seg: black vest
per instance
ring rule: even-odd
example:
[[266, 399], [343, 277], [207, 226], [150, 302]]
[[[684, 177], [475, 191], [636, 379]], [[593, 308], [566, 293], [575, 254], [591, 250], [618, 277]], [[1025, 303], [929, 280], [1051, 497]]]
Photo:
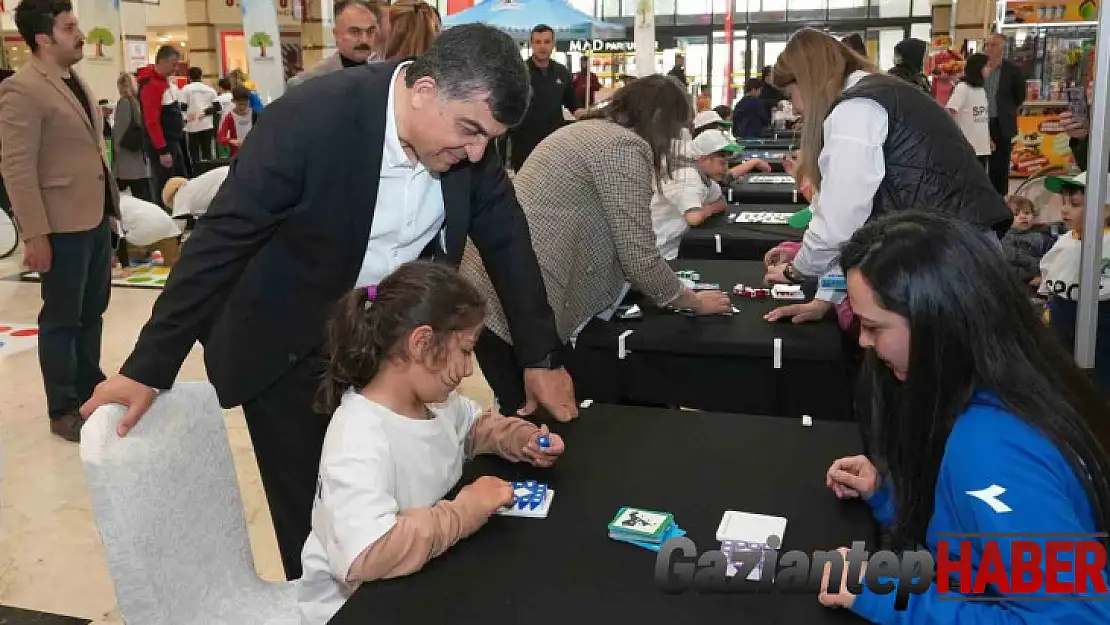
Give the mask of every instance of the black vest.
[[886, 75], [874, 74], [863, 78], [834, 101], [829, 111], [847, 99], [865, 98], [876, 102], [886, 110], [888, 118], [888, 133], [884, 144], [885, 176], [874, 197], [871, 221], [891, 211], [912, 210], [942, 213], [993, 231], [1002, 236], [1012, 224], [1012, 215], [1004, 200], [993, 187], [983, 165], [953, 119], [931, 96], [901, 79]]

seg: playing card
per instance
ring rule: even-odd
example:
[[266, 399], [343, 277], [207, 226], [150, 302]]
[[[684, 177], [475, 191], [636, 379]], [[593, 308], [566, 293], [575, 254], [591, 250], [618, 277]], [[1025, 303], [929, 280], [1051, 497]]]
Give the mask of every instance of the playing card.
[[608, 527], [611, 537], [622, 537], [659, 542], [673, 523], [673, 515], [668, 513], [629, 507], [624, 507], [617, 514]]

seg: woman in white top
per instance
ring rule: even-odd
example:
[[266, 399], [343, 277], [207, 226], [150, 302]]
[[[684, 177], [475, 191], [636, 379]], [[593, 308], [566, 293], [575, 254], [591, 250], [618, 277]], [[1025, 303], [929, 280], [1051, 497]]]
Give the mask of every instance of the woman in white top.
[[958, 126], [973, 148], [986, 169], [993, 147], [989, 132], [989, 104], [985, 86], [985, 78], [989, 71], [987, 66], [988, 58], [985, 54], [972, 54], [967, 61], [964, 75], [955, 88], [947, 104], [946, 108], [956, 121]]
[[774, 85], [784, 90], [803, 119], [800, 155], [794, 177], [812, 182], [816, 196], [812, 206], [812, 219], [798, 249], [780, 246], [766, 256], [768, 282], [795, 283], [823, 277], [815, 301], [776, 308], [764, 317], [771, 322], [790, 317], [796, 323], [821, 319], [846, 297], [839, 269], [839, 248], [862, 224], [887, 212], [909, 210], [944, 213], [1001, 236], [1012, 224], [1012, 214], [992, 186], [976, 156], [946, 112], [929, 95], [905, 81], [887, 75], [829, 35], [809, 28], [795, 32], [780, 55], [772, 73]]

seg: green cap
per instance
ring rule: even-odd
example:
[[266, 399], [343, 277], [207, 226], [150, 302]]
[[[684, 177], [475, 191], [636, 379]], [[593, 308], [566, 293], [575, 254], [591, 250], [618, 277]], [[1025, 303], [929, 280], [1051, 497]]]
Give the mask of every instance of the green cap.
[[1050, 176], [1046, 177], [1044, 185], [1047, 190], [1053, 193], [1061, 193], [1068, 188], [1081, 188], [1085, 189], [1087, 181], [1087, 172], [1082, 172], [1075, 176]]

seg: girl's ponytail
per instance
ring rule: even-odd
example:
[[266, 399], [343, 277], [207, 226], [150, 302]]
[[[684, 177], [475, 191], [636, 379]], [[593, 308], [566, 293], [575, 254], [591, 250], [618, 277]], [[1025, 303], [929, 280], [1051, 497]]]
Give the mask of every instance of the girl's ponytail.
[[326, 341], [329, 361], [317, 398], [317, 410], [329, 415], [338, 407], [345, 392], [350, 389], [364, 386], [376, 373], [389, 346], [380, 344], [380, 323], [373, 304], [376, 286], [349, 292], [338, 301], [334, 314], [328, 327]]

